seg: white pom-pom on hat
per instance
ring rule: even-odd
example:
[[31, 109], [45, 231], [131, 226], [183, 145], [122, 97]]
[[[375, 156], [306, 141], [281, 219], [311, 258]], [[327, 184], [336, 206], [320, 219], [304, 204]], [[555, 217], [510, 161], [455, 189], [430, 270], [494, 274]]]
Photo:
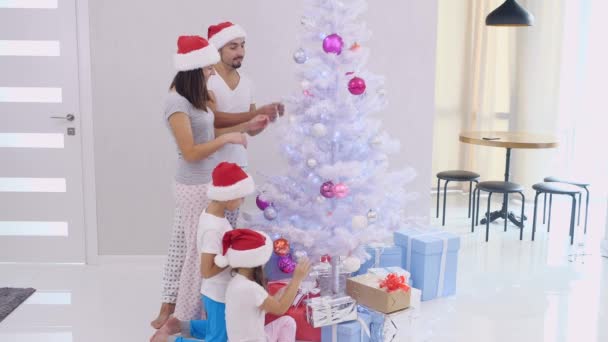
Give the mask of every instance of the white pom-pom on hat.
[[217, 266], [221, 268], [227, 267], [229, 263], [227, 258], [223, 255], [219, 255], [219, 254], [214, 257], [214, 261]]

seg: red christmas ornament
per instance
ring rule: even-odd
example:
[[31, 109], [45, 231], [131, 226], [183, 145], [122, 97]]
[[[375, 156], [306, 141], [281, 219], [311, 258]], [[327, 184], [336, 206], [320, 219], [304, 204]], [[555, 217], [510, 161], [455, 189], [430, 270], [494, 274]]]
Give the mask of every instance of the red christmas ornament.
[[326, 254], [326, 255], [321, 256], [321, 257], [320, 261], [325, 263], [329, 263], [331, 262], [331, 258], [330, 256]]
[[348, 83], [348, 88], [352, 95], [360, 95], [364, 93], [366, 88], [366, 86], [365, 82], [362, 78], [358, 77], [353, 77]]
[[280, 239], [275, 240], [273, 244], [273, 249], [276, 254], [280, 256], [285, 256], [289, 254], [290, 250], [290, 246], [289, 241], [283, 238], [278, 238]]

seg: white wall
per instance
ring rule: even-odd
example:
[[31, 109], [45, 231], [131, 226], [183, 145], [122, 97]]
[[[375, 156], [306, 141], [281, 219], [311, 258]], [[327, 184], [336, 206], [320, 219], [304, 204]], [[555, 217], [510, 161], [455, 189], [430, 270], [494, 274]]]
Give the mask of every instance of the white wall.
[[[165, 254], [172, 220], [173, 204], [171, 189], [174, 158], [174, 147], [162, 120], [162, 101], [174, 72], [171, 63], [177, 35], [203, 33], [209, 24], [229, 20], [240, 24], [248, 31], [247, 54], [244, 69], [256, 83], [258, 104], [279, 99], [295, 89], [294, 66], [291, 56], [297, 45], [295, 38], [299, 31], [302, 1], [217, 1], [212, 3], [204, 1], [126, 1], [108, 0], [90, 2], [91, 37], [97, 190], [99, 254]], [[369, 44], [373, 52], [368, 66], [371, 71], [387, 76], [386, 84], [389, 107], [382, 115], [387, 131], [402, 141], [402, 153], [391, 160], [394, 166], [411, 165], [420, 174], [409, 190], [420, 193], [420, 198], [407, 209], [411, 214], [428, 216], [434, 105], [434, 81], [437, 7], [436, 0], [391, 1], [391, 6], [372, 0], [365, 20], [374, 33], [373, 39]], [[250, 163], [253, 173], [273, 174], [285, 164], [274, 152], [273, 134], [269, 132], [250, 143]]]

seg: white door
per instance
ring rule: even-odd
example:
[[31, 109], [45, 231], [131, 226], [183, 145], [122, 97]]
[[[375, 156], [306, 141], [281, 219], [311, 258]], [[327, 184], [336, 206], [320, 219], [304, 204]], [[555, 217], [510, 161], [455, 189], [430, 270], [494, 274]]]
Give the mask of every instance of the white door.
[[13, 261], [54, 262], [85, 262], [85, 252], [82, 180], [82, 158], [78, 93], [77, 28], [75, 0], [0, 0], [0, 262]]

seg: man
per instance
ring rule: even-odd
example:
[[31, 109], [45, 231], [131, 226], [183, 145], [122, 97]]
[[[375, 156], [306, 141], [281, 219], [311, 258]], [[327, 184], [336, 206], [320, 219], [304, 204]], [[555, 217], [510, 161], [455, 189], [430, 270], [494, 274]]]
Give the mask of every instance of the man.
[[[211, 76], [207, 84], [208, 88], [215, 95], [215, 103], [211, 107], [215, 116], [215, 128], [222, 128], [237, 125], [250, 120], [257, 115], [265, 115], [272, 121], [284, 114], [284, 106], [279, 103], [271, 103], [256, 109], [254, 97], [254, 89], [252, 81], [245, 75], [238, 71], [242, 64], [245, 54], [245, 46], [246, 34], [243, 28], [230, 22], [225, 22], [208, 27], [208, 41], [218, 49], [221, 59], [215, 66], [216, 75]], [[235, 163], [245, 170], [248, 166], [247, 151], [244, 146], [239, 146], [235, 144], [225, 146], [217, 152], [218, 160]], [[239, 211], [226, 212], [226, 217], [235, 228]], [[258, 134], [261, 130], [253, 134]]]
[[[257, 115], [267, 115], [272, 122], [284, 112], [284, 106], [279, 103], [271, 103], [256, 109], [254, 97], [254, 89], [252, 81], [245, 75], [237, 70], [241, 67], [244, 58], [246, 33], [240, 26], [227, 22], [208, 27], [208, 39], [219, 51], [221, 59], [215, 66], [216, 75], [211, 76], [208, 82], [208, 89], [214, 93], [216, 101], [214, 111], [216, 128], [222, 128], [236, 125], [250, 120]], [[234, 148], [237, 146], [227, 146], [218, 153], [225, 158], [221, 160], [235, 163], [242, 167], [246, 167], [248, 163], [245, 148]]]

